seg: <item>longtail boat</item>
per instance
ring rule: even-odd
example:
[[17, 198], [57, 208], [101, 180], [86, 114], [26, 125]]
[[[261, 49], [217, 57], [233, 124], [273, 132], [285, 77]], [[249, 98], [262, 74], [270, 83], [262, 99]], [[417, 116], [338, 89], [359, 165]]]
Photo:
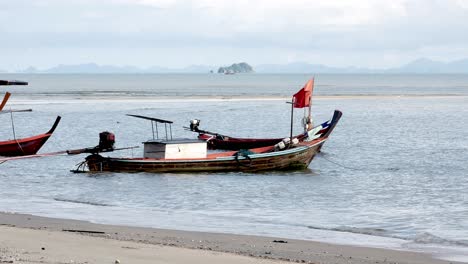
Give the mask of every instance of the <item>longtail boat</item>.
[[26, 138], [16, 139], [5, 141], [0, 141], [0, 156], [8, 156], [6, 157], [19, 156], [32, 155], [37, 153], [42, 146], [43, 146], [53, 133], [61, 120], [61, 116], [58, 116], [55, 121], [51, 129], [46, 133]]
[[[273, 145], [280, 142], [285, 138], [238, 138], [198, 129], [198, 134], [199, 132], [198, 139], [206, 141], [209, 149], [230, 150], [237, 150], [244, 149], [259, 148]], [[328, 125], [326, 122], [319, 126], [312, 128], [312, 130], [321, 129], [327, 129]], [[294, 136], [300, 140], [304, 137], [305, 133]]]
[[[308, 131], [300, 138], [295, 138], [270, 146], [245, 150], [206, 154], [207, 143], [203, 141], [173, 140], [158, 140], [151, 140], [144, 143], [144, 157], [138, 158], [123, 158], [103, 157], [97, 153], [87, 156], [85, 160], [79, 167], [83, 169], [87, 167], [89, 171], [96, 172], [108, 171], [115, 172], [208, 172], [243, 171], [252, 172], [272, 170], [302, 169], [307, 168], [314, 157], [320, 150], [342, 116], [342, 111], [335, 110], [333, 117], [330, 121], [323, 123], [327, 126], [323, 130], [319, 127]], [[162, 120], [153, 118], [152, 122], [157, 122]], [[140, 118], [151, 119], [147, 117]]]
[[[207, 142], [208, 148], [212, 149], [227, 150], [235, 150], [255, 148], [270, 146], [280, 142], [285, 138], [242, 138], [229, 136], [214, 132], [199, 129], [200, 120], [196, 119], [190, 120], [190, 127], [184, 127], [188, 130], [198, 133], [198, 139], [203, 140]], [[314, 84], [314, 79], [310, 79], [303, 88], [293, 95], [291, 103], [292, 107], [291, 112], [291, 131], [290, 138], [293, 138], [292, 133], [292, 116], [294, 108], [303, 108], [308, 107], [308, 114], [303, 118], [304, 132], [315, 129], [312, 125], [311, 108], [311, 104], [312, 92]], [[303, 134], [295, 135], [295, 138], [301, 139]]]
[[[61, 120], [61, 116], [58, 116], [55, 121], [51, 129], [46, 133], [30, 137], [17, 139], [16, 137], [12, 140], [0, 141], [0, 156], [10, 157], [21, 156], [33, 155], [37, 153], [50, 137], [53, 133]], [[31, 109], [21, 110], [3, 110], [11, 94], [7, 92], [4, 97], [4, 98], [0, 104], [0, 114], [5, 113], [22, 112], [31, 111]], [[0, 80], [0, 85], [28, 85], [28, 83], [23, 81], [14, 81]]]

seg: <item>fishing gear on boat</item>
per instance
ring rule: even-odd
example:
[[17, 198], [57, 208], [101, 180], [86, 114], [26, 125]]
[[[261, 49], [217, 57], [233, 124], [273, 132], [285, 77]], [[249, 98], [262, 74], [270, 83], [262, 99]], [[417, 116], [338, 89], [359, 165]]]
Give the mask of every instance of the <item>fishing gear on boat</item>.
[[[235, 159], [238, 165], [241, 166], [248, 167], [252, 166], [252, 158], [248, 155], [254, 154], [256, 154], [255, 153], [247, 149], [242, 149], [240, 150], [234, 154]], [[239, 157], [242, 157], [248, 160], [248, 164], [243, 164], [239, 159]]]
[[277, 150], [281, 150], [295, 146], [299, 143], [299, 139], [297, 138], [293, 138], [292, 140], [289, 138], [285, 138], [278, 143], [274, 145], [274, 148]]

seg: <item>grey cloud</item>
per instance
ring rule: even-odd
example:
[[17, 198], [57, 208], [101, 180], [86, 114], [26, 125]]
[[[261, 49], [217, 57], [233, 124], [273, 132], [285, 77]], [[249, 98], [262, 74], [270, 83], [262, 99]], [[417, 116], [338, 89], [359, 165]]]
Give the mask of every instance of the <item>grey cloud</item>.
[[54, 0], [32, 1], [23, 0], [7, 1], [0, 0], [2, 4], [0, 19], [0, 31], [2, 38], [0, 49], [19, 52], [23, 49], [49, 49], [53, 48], [74, 50], [81, 49], [98, 51], [107, 48], [127, 50], [136, 49], [178, 48], [183, 49], [198, 47], [205, 50], [220, 51], [221, 48], [271, 50], [288, 50], [301, 53], [335, 53], [340, 54], [359, 53], [376, 54], [388, 51], [408, 53], [430, 47], [461, 46], [468, 44], [468, 22], [468, 10], [459, 7], [449, 1], [431, 0], [411, 0], [406, 5], [406, 15], [385, 17], [374, 23], [351, 25], [330, 25], [294, 23], [294, 19], [279, 16], [276, 21], [262, 21], [254, 27], [245, 29], [238, 27], [236, 17], [210, 16], [207, 8], [194, 9], [178, 6], [171, 8], [152, 7], [127, 4], [110, 5], [107, 1], [62, 1]]

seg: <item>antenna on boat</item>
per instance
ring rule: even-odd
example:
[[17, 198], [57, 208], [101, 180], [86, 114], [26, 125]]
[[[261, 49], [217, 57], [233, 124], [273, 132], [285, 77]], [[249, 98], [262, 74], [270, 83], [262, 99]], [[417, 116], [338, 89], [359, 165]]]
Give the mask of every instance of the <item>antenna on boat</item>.
[[13, 113], [14, 112], [10, 111], [10, 115], [12, 127], [13, 137], [16, 141], [15, 127], [14, 124]]
[[[144, 116], [139, 115], [127, 114], [127, 116], [130, 116], [143, 119], [149, 120], [151, 121], [152, 131], [153, 140], [158, 139], [159, 139], [159, 135], [157, 123], [163, 123], [165, 128], [165, 136], [166, 140], [173, 140], [172, 139], [172, 127], [173, 121], [170, 121], [156, 118]], [[169, 135], [168, 132], [168, 123], [169, 125]], [[156, 132], [156, 139], [155, 136], [155, 130]], [[169, 138], [170, 135], [170, 139]]]
[[295, 99], [296, 98], [292, 97], [291, 106], [291, 115], [290, 130], [290, 139], [292, 139], [293, 135], [293, 124], [294, 108]]
[[24, 151], [21, 145], [17, 140], [16, 137], [15, 128], [14, 124], [13, 111], [10, 111], [11, 122], [12, 126], [13, 137], [22, 153], [24, 153]]

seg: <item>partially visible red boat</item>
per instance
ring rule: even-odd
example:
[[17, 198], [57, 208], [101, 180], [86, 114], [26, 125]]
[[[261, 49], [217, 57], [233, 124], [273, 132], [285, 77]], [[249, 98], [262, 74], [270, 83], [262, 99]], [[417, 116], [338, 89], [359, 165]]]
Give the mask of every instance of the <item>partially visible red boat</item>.
[[[274, 145], [282, 141], [286, 137], [280, 138], [238, 138], [198, 129], [201, 120], [195, 119], [190, 121], [190, 127], [185, 128], [189, 130], [198, 133], [198, 139], [206, 141], [209, 149], [230, 150], [234, 150], [258, 148]], [[319, 138], [326, 134], [329, 128], [330, 122], [331, 120], [324, 123], [316, 127], [312, 127], [311, 108], [311, 100], [314, 83], [314, 78], [305, 83], [307, 84], [295, 94], [293, 96], [291, 104], [292, 104], [291, 115], [293, 112], [294, 108], [303, 108], [308, 107], [308, 116], [305, 116], [303, 121], [305, 133], [297, 135], [293, 137], [292, 132], [292, 115], [291, 118], [291, 133], [289, 138], [296, 138], [301, 141], [305, 136]]]
[[7, 141], [0, 141], [0, 156], [6, 156], [10, 157], [17, 156], [33, 155], [37, 153], [42, 146], [43, 146], [53, 133], [61, 120], [61, 116], [58, 116], [55, 121], [51, 129], [46, 133], [26, 138], [9, 140]]
[[276, 144], [283, 140], [283, 138], [237, 138], [219, 134], [215, 133], [199, 133], [198, 139], [206, 141], [209, 149], [232, 150], [248, 149], [257, 148], [275, 145]]
[[[198, 138], [199, 139], [207, 142], [208, 148], [212, 149], [227, 150], [235, 150], [246, 149], [259, 148], [274, 145], [282, 141], [285, 138], [240, 138], [232, 137], [198, 129], [199, 130], [191, 130], [199, 133]], [[293, 137], [302, 140], [308, 133], [310, 137], [311, 136], [315, 136], [316, 138], [323, 137], [329, 129], [329, 127], [331, 120], [330, 120], [318, 126], [313, 128], [308, 132], [298, 135]]]
[[[0, 156], [12, 157], [19, 156], [33, 155], [37, 153], [42, 146], [43, 146], [53, 133], [61, 120], [61, 116], [58, 116], [55, 121], [51, 129], [46, 133], [26, 138], [9, 140], [5, 141], [0, 141]], [[20, 110], [3, 110], [10, 97], [11, 94], [7, 92], [4, 97], [0, 104], [0, 114], [4, 113], [21, 112], [28, 112], [32, 109]], [[0, 86], [23, 85], [28, 85], [28, 82], [13, 80], [15, 81], [4, 80], [0, 80]]]

